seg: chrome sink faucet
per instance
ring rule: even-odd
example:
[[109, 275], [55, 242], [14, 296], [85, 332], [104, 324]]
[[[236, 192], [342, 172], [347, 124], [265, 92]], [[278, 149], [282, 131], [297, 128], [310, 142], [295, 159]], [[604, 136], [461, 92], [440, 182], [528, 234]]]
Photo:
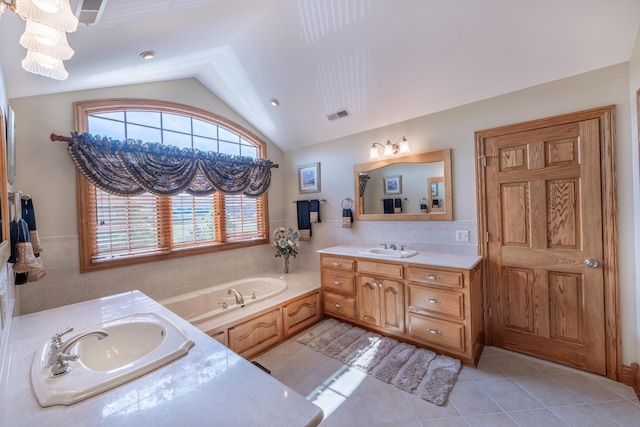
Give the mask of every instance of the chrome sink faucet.
[[56, 333], [51, 339], [52, 344], [50, 350], [47, 365], [51, 367], [51, 372], [52, 376], [58, 376], [67, 373], [70, 369], [67, 362], [70, 361], [74, 361], [78, 359], [78, 354], [70, 355], [69, 352], [73, 346], [81, 340], [88, 337], [95, 336], [99, 339], [103, 339], [109, 335], [109, 333], [103, 330], [96, 330], [77, 335], [62, 343], [62, 336], [74, 330], [70, 327], [69, 327], [61, 332]]
[[395, 243], [391, 243], [393, 244], [390, 244], [389, 248], [393, 250], [397, 250], [397, 245], [396, 247]]
[[228, 295], [232, 294], [234, 295], [236, 300], [236, 304], [242, 305], [244, 302], [243, 296], [236, 290], [231, 288], [231, 289], [228, 290]]

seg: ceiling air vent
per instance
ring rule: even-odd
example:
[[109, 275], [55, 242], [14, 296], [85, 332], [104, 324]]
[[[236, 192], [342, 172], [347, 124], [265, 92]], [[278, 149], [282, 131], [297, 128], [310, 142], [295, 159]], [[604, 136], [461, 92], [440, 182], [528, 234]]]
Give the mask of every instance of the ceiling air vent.
[[331, 121], [349, 116], [351, 114], [345, 109], [344, 109], [332, 114], [327, 116], [328, 120]]
[[80, 0], [77, 6], [75, 15], [78, 19], [80, 24], [92, 25], [97, 24], [108, 0]]

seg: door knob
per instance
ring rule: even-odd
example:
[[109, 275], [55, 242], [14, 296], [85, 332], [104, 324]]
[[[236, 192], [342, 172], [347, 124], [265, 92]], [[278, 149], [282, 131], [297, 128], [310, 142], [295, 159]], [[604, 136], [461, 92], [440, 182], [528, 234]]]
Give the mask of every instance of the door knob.
[[584, 262], [585, 266], [589, 267], [590, 268], [598, 268], [599, 264], [599, 262], [595, 259], [586, 259]]

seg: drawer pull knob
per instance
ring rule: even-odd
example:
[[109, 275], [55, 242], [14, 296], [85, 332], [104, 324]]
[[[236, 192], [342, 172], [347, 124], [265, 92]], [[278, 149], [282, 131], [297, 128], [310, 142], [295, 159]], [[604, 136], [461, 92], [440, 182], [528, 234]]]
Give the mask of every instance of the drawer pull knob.
[[343, 306], [337, 303], [335, 303], [335, 307], [337, 308], [341, 308]]
[[332, 265], [335, 266], [341, 266], [342, 264], [338, 262], [332, 262]]
[[425, 277], [429, 280], [440, 280], [438, 276], [434, 275], [429, 275]]
[[340, 281], [334, 280], [334, 285], [342, 285], [342, 282]]
[[441, 332], [439, 330], [431, 329], [427, 329], [427, 330], [430, 334], [437, 335], [441, 335]]
[[428, 299], [427, 302], [431, 304], [441, 304], [441, 301], [440, 300], [432, 299]]

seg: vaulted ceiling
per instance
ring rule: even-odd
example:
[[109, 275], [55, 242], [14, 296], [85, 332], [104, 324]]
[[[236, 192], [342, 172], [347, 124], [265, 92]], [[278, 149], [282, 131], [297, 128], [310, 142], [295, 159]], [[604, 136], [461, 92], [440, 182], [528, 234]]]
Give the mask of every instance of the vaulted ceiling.
[[[67, 37], [76, 55], [64, 63], [71, 77], [62, 82], [26, 73], [19, 65], [26, 52], [18, 43], [25, 24], [13, 13], [4, 13], [0, 20], [1, 58], [9, 98], [189, 77], [194, 77], [285, 151], [371, 129], [581, 73], [628, 61], [640, 26], [640, 0], [114, 0], [109, 0], [97, 25], [83, 25]], [[327, 116], [346, 108], [350, 116], [329, 122]], [[138, 55], [145, 50], [157, 51], [155, 59], [144, 62]], [[271, 98], [280, 100], [277, 108], [270, 105]], [[78, 0], [70, 0], [74, 11]]]

